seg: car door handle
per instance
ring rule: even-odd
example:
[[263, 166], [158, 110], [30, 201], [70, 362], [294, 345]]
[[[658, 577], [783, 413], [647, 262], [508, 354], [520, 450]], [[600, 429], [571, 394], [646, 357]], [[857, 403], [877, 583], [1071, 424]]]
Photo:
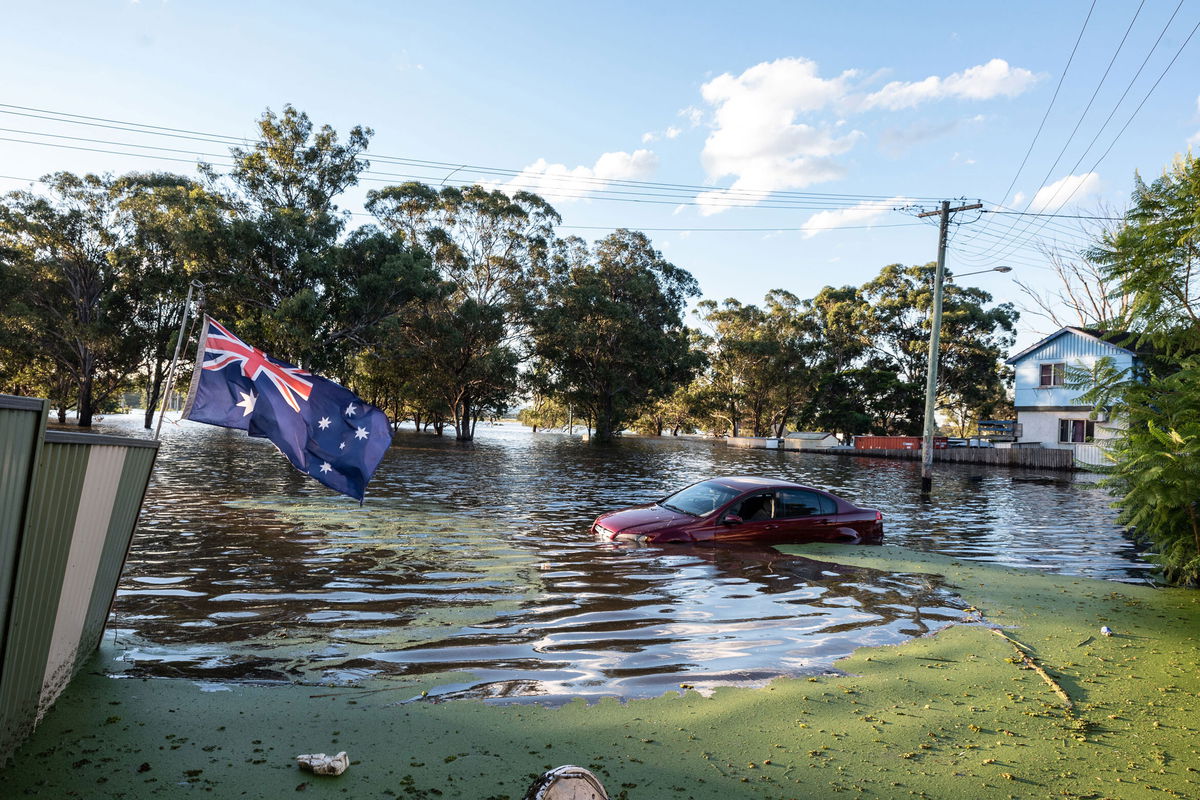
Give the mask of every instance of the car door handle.
[[779, 527], [779, 525], [777, 524], [768, 524], [763, 526], [764, 531], [765, 530], [773, 530]]

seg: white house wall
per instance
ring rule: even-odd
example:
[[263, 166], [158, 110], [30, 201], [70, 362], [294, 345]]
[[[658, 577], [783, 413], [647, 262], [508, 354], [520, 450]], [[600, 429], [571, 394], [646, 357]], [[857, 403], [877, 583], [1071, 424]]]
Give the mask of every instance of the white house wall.
[[[1059, 422], [1063, 419], [1088, 419], [1088, 410], [1079, 411], [1022, 411], [1018, 413], [1019, 421], [1022, 427], [1021, 443], [1039, 443], [1046, 448], [1054, 448], [1073, 449], [1078, 445], [1059, 442]], [[1094, 438], [1097, 443], [1114, 438], [1120, 428], [1120, 422], [1097, 422], [1094, 427]]]

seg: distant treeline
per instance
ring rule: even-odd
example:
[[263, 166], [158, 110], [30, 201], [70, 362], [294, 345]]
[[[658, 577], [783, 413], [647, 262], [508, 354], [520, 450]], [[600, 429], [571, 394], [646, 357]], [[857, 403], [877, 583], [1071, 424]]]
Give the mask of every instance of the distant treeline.
[[[233, 166], [226, 175], [203, 165], [197, 178], [165, 173], [45, 176], [43, 191], [15, 191], [0, 199], [0, 392], [49, 397], [63, 419], [73, 409], [83, 426], [128, 390], [144, 391], [148, 410], [159, 403], [190, 283], [204, 284], [204, 310], [266, 353], [342, 382], [401, 421], [471, 439], [477, 422], [525, 402], [524, 420], [540, 426], [565, 425], [569, 412], [602, 442], [629, 425], [651, 433], [691, 431], [762, 435], [799, 427], [845, 433], [917, 433], [921, 424], [932, 267], [891, 265], [862, 287], [827, 287], [809, 301], [777, 289], [759, 306], [732, 301], [699, 303], [699, 328], [684, 325], [685, 306], [700, 293], [694, 277], [664, 259], [644, 234], [620, 228], [594, 244], [555, 234], [560, 215], [538, 195], [477, 186], [436, 188], [413, 182], [370, 190], [365, 203], [374, 221], [356, 228], [335, 202], [363, 173], [372, 130], [355, 126], [345, 138], [289, 106], [259, 119], [260, 138], [252, 147], [231, 149]], [[982, 291], [949, 284], [946, 293], [938, 398], [941, 408], [959, 424], [1006, 414], [1006, 375], [1000, 363], [1011, 344], [1016, 311]]]

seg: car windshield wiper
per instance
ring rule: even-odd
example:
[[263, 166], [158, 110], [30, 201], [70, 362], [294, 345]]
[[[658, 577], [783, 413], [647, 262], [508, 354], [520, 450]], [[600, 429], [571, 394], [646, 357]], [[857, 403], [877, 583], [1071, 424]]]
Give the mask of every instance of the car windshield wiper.
[[699, 516], [699, 515], [682, 508], [675, 506], [665, 502], [660, 502], [657, 504], [670, 510], [675, 511], [686, 514], [692, 516]]

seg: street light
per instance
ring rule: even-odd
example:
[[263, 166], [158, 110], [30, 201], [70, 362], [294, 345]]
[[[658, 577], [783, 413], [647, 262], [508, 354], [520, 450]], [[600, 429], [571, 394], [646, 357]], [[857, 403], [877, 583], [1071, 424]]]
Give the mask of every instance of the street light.
[[[935, 424], [935, 410], [943, 288], [945, 240], [943, 236], [934, 282], [933, 311], [927, 369], [927, 379], [922, 449], [921, 494], [923, 498], [928, 498], [932, 487], [932, 443]], [[985, 270], [963, 274], [958, 277], [995, 272], [1005, 273], [1013, 271], [1011, 266], [1002, 265]]]
[[1003, 266], [998, 266], [985, 270], [951, 276], [951, 280], [955, 277], [963, 277], [973, 275], [983, 274], [989, 272], [993, 272], [1006, 273], [1011, 272], [1013, 268], [1009, 266], [1001, 265]]

